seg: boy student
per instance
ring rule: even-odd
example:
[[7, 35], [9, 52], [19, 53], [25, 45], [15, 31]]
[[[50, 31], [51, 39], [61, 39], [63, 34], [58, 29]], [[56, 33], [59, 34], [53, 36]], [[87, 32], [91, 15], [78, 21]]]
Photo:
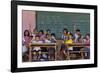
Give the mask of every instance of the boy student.
[[[76, 31], [74, 35], [74, 43], [82, 43], [83, 41], [82, 40], [82, 36], [80, 30], [81, 29], [76, 29]], [[82, 47], [73, 47], [73, 50], [76, 51], [80, 51], [80, 48]]]
[[75, 43], [78, 42], [78, 38], [80, 37], [80, 33], [81, 34], [79, 29], [76, 29], [76, 31], [74, 35], [74, 41]]
[[67, 46], [66, 48], [65, 42], [68, 38], [68, 31], [65, 27], [63, 30], [63, 33], [61, 37], [62, 38], [62, 42], [61, 46], [60, 53], [59, 52], [60, 56], [59, 59], [61, 60], [65, 60], [66, 58]]
[[46, 34], [44, 42], [47, 43], [51, 43], [51, 35], [50, 34]]
[[[49, 43], [47, 44], [51, 43], [51, 35], [50, 34], [46, 34], [46, 35], [43, 42], [45, 43]], [[48, 59], [48, 54], [47, 53], [43, 53], [41, 56], [41, 57], [43, 61], [47, 61]], [[47, 47], [42, 47], [42, 52], [48, 52], [48, 51]]]
[[39, 33], [40, 40], [44, 42], [45, 38], [45, 35], [43, 30], [40, 30]]
[[[55, 34], [53, 33], [49, 34], [46, 34], [45, 44], [46, 43], [56, 43], [56, 41]], [[55, 49], [51, 47], [49, 48], [48, 49], [48, 56], [49, 60], [52, 60], [50, 61], [54, 60], [55, 56], [54, 53], [55, 55]]]
[[62, 40], [66, 40], [68, 37], [67, 38], [68, 31], [65, 27], [63, 30], [62, 38], [61, 36]]
[[56, 43], [57, 39], [56, 41], [56, 37], [55, 33], [51, 33], [51, 41], [52, 43]]
[[[33, 50], [32, 50], [34, 53], [34, 57], [33, 55], [34, 60], [40, 60], [41, 54], [41, 48], [39, 47], [33, 47]], [[40, 36], [38, 35], [36, 35], [35, 38], [34, 42], [33, 40], [32, 43], [36, 44], [43, 43], [43, 41], [40, 41]]]

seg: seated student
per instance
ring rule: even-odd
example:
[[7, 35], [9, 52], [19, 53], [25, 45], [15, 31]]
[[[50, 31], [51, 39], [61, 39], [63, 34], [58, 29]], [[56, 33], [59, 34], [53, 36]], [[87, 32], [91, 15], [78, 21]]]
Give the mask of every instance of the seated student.
[[84, 58], [89, 59], [90, 58], [90, 34], [88, 34], [90, 33], [86, 34], [84, 43], [88, 44], [89, 46], [87, 46], [83, 49], [86, 51], [87, 51], [87, 56]]
[[79, 29], [76, 29], [76, 31], [74, 35], [74, 41], [75, 43], [78, 42], [79, 35], [81, 34]]
[[[79, 29], [77, 29], [75, 34], [74, 35], [74, 43], [83, 43], [83, 35], [82, 37], [81, 33]], [[73, 50], [76, 51], [80, 51], [80, 48], [83, 48], [81, 47], [73, 47]]]
[[68, 35], [67, 37], [68, 31], [65, 27], [63, 30], [62, 38], [61, 36], [62, 40], [67, 40]]
[[[33, 47], [33, 50], [32, 50], [34, 53], [34, 57], [33, 55], [34, 60], [40, 60], [41, 54], [41, 48], [39, 47]], [[44, 42], [40, 41], [40, 39], [39, 35], [36, 35], [35, 38], [35, 40], [31, 42], [37, 44], [42, 43]]]
[[45, 35], [43, 30], [40, 30], [39, 33], [40, 40], [44, 42], [45, 38]]
[[[46, 34], [46, 36], [44, 40], [44, 43], [51, 43], [51, 35], [50, 34]], [[48, 54], [42, 54], [42, 58], [45, 60], [48, 60]], [[48, 52], [49, 48], [47, 50], [47, 47], [42, 47], [42, 52]], [[51, 48], [50, 47], [50, 49], [51, 49]]]
[[57, 41], [54, 33], [50, 33], [52, 34], [46, 34], [45, 41], [45, 43], [56, 43], [56, 41]]
[[[83, 44], [83, 36], [80, 34], [79, 33], [77, 40], [75, 41], [78, 41], [74, 43], [78, 44]], [[84, 47], [82, 46], [78, 47], [77, 45], [77, 47], [73, 47], [73, 50], [76, 51], [82, 51]], [[81, 58], [82, 57], [82, 53], [78, 52], [76, 52], [76, 58]]]
[[26, 60], [26, 55], [25, 57], [26, 53], [28, 53], [29, 44], [31, 40], [30, 35], [30, 34], [29, 30], [25, 30], [24, 32], [24, 36], [22, 41], [23, 45], [22, 50], [23, 60]]
[[32, 41], [35, 40], [35, 36], [39, 34], [38, 33], [36, 29], [35, 28], [31, 34], [33, 36]]
[[[51, 43], [50, 39], [51, 35], [48, 34], [47, 33], [45, 37], [43, 31], [40, 31], [39, 33], [40, 41], [42, 41], [42, 43]], [[42, 55], [41, 53], [41, 57], [40, 60], [45, 61], [49, 58], [47, 57], [48, 55], [44, 53]], [[47, 47], [41, 47], [41, 52], [47, 52]], [[40, 35], [41, 35], [41, 36], [40, 37]]]
[[61, 44], [60, 55], [63, 61], [64, 60], [69, 59], [68, 53], [69, 55], [68, 51], [72, 51], [73, 49], [73, 47], [69, 46], [68, 45], [68, 44], [72, 44], [73, 42], [73, 35], [70, 33], [68, 33], [68, 35], [67, 40], [63, 41], [63, 42], [62, 46]]
[[[73, 35], [71, 33], [68, 37], [68, 40], [65, 41], [65, 44], [72, 44], [74, 42], [73, 39]], [[69, 46], [67, 46], [68, 50], [71, 51], [73, 50], [73, 47]]]
[[[46, 37], [45, 42], [48, 43], [56, 43], [56, 41], [55, 34], [53, 32], [50, 36], [50, 34], [46, 34]], [[48, 48], [48, 53], [49, 57], [48, 55], [49, 59], [50, 60], [54, 60], [55, 56], [55, 48]]]
[[83, 37], [80, 33], [78, 36], [80, 37], [77, 38], [77, 42], [75, 43], [83, 43], [84, 39], [83, 41]]
[[61, 39], [62, 37], [62, 42], [60, 52], [61, 57], [59, 57], [63, 59], [62, 60], [66, 59], [67, 46], [65, 45], [65, 41], [69, 39], [68, 38], [69, 33], [67, 29], [65, 28], [64, 27], [63, 32]]
[[51, 41], [52, 43], [56, 43], [57, 40], [56, 39], [55, 33], [51, 33]]
[[46, 34], [46, 36], [44, 42], [47, 43], [51, 43], [51, 35], [50, 34]]

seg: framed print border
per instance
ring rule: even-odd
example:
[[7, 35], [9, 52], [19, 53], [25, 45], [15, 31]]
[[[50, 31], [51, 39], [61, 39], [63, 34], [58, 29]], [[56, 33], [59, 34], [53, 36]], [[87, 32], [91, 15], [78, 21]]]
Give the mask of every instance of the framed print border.
[[[81, 68], [98, 67], [97, 66], [97, 6], [95, 5], [87, 5], [73, 4], [56, 3], [39, 2], [27, 1], [11, 1], [11, 72], [17, 72], [32, 71], [36, 71], [51, 70], [66, 69]], [[18, 38], [17, 36], [18, 30], [17, 32], [18, 24], [17, 26], [18, 22], [17, 18], [18, 12], [18, 5], [34, 6], [38, 6], [53, 7], [66, 8], [70, 8], [85, 9], [93, 9], [94, 11], [94, 49], [95, 47], [94, 54], [94, 64], [87, 64], [73, 65], [67, 65], [53, 66], [39, 67], [32, 67], [22, 68], [18, 68], [17, 51], [18, 53], [17, 47], [18, 49], [17, 44], [18, 46], [18, 40], [17, 42]]]

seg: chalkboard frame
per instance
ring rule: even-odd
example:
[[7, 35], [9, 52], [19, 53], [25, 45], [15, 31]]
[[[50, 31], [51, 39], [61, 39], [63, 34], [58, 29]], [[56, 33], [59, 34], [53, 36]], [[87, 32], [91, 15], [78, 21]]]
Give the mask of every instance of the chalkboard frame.
[[[97, 67], [97, 6], [95, 5], [87, 5], [75, 4], [71, 4], [57, 3], [42, 2], [25, 1], [11, 1], [11, 72], [19, 72], [34, 71], [40, 71], [49, 70], [68, 69], [83, 68]], [[56, 66], [39, 67], [34, 67], [20, 68], [17, 67], [17, 51], [18, 53], [17, 48], [17, 27], [18, 29], [17, 24], [17, 9], [18, 5], [22, 5], [35, 6], [42, 6], [57, 7], [61, 7], [66, 8], [66, 7], [70, 8], [74, 8], [89, 9], [93, 9], [94, 11], [94, 25], [95, 23], [94, 27], [95, 25], [94, 30], [94, 36], [95, 34], [94, 39], [95, 43], [94, 44], [95, 51], [94, 52], [94, 64], [88, 64], [74, 65], [70, 65]]]

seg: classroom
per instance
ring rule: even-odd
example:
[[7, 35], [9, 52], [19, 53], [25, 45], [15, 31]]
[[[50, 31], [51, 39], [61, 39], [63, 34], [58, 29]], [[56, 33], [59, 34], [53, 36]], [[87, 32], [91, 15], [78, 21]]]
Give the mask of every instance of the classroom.
[[23, 62], [33, 62], [51, 61], [72, 60], [89, 59], [90, 59], [90, 14], [88, 13], [80, 13], [64, 12], [60, 12], [46, 11], [42, 11], [26, 10], [22, 10], [22, 44], [22, 58]]

